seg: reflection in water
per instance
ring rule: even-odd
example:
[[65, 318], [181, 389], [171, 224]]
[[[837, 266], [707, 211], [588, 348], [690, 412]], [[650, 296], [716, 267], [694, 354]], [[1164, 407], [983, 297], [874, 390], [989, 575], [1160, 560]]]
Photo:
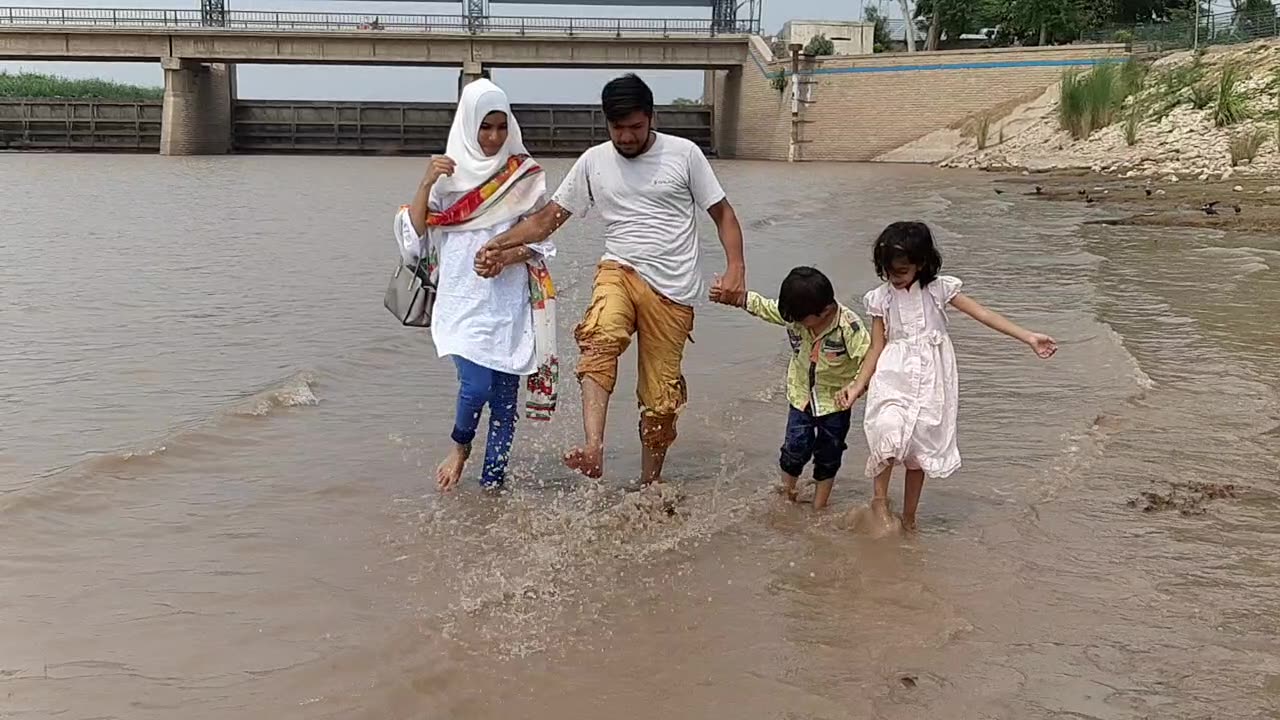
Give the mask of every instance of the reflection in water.
[[[0, 251], [0, 471], [0, 592], [0, 715], [11, 717], [224, 718], [595, 717], [640, 706], [656, 717], [919, 718], [1257, 718], [1279, 711], [1277, 479], [1280, 475], [1280, 357], [1272, 318], [1280, 314], [1280, 247], [1273, 238], [1085, 225], [1084, 208], [991, 197], [985, 177], [921, 169], [725, 162], [718, 169], [747, 226], [751, 285], [770, 292], [794, 264], [822, 266], [849, 303], [875, 284], [867, 249], [888, 221], [922, 217], [937, 228], [947, 266], [978, 299], [1060, 339], [1060, 356], [1045, 364], [960, 317], [953, 329], [961, 370], [963, 471], [925, 493], [919, 537], [874, 539], [849, 530], [844, 516], [869, 496], [869, 483], [847, 471], [825, 516], [780, 503], [770, 490], [785, 412], [779, 335], [726, 308], [701, 307], [687, 365], [692, 396], [670, 464], [675, 486], [634, 496], [620, 490], [639, 471], [634, 402], [621, 393], [612, 408], [608, 479], [592, 484], [569, 476], [555, 459], [581, 423], [571, 395], [550, 426], [521, 426], [511, 495], [489, 499], [469, 483], [453, 497], [436, 497], [429, 476], [447, 439], [453, 378], [424, 335], [394, 325], [379, 303], [392, 261], [388, 216], [419, 176], [419, 162], [399, 159], [101, 157], [13, 155], [0, 168], [0, 184], [11, 209]], [[590, 214], [562, 231], [558, 264], [565, 336], [586, 302], [602, 226]], [[1142, 491], [1203, 482], [1235, 483], [1241, 497], [1211, 502], [1204, 516], [1139, 512], [1126, 503]], [[709, 273], [722, 262], [712, 232], [704, 233]], [[846, 468], [859, 468], [865, 451], [857, 432]]]

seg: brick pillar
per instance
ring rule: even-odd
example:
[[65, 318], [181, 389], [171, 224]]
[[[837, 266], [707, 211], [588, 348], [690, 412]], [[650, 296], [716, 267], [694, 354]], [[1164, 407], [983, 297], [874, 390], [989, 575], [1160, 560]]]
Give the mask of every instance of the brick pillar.
[[162, 62], [165, 74], [165, 90], [163, 102], [160, 153], [164, 155], [204, 155], [225, 154], [231, 151], [232, 131], [232, 115], [236, 91], [235, 66], [230, 64], [206, 64], [166, 57]]
[[459, 76], [458, 87], [458, 96], [460, 100], [463, 87], [473, 81], [483, 78], [490, 79], [492, 72], [488, 69], [482, 67], [481, 63], [477, 62], [468, 62], [464, 64]]

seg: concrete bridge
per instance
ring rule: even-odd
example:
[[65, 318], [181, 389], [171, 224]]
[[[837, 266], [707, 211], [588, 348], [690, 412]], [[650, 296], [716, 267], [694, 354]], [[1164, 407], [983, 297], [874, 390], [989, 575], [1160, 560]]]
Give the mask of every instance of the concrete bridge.
[[199, 11], [0, 7], [0, 61], [12, 60], [160, 62], [166, 73], [160, 153], [174, 155], [227, 153], [231, 147], [236, 63], [452, 66], [460, 68], [459, 87], [497, 67], [578, 68], [640, 68], [738, 70], [748, 61], [750, 22], [727, 26], [723, 21], [689, 19], [519, 18], [423, 15], [372, 15], [227, 10], [223, 24], [209, 27]]

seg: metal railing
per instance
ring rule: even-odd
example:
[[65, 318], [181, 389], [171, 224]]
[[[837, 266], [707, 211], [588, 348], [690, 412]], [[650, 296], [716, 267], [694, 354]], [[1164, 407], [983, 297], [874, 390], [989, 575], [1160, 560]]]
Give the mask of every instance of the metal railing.
[[755, 33], [758, 29], [751, 20], [719, 21], [691, 18], [622, 18], [465, 16], [453, 15], [326, 13], [275, 11], [227, 11], [224, 25], [212, 28], [204, 20], [199, 10], [8, 7], [0, 7], [0, 26], [55, 28], [202, 28], [235, 30], [413, 32], [436, 33], [499, 33], [521, 35], [581, 35], [706, 36]]
[[1265, 38], [1280, 37], [1280, 18], [1275, 7], [1259, 12], [1230, 12], [1207, 14], [1199, 18], [1199, 23], [1192, 19], [1180, 21], [1150, 22], [1136, 25], [1114, 26], [1085, 33], [1083, 40], [1097, 42], [1130, 42], [1135, 49], [1151, 51], [1178, 50], [1201, 46], [1239, 44]]

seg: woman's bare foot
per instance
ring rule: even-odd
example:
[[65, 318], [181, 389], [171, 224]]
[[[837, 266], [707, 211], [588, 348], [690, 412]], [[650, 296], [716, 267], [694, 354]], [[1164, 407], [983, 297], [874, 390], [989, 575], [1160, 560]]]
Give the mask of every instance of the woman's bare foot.
[[904, 513], [901, 518], [901, 523], [903, 531], [909, 533], [915, 533], [918, 529], [916, 518], [913, 514], [909, 516]]
[[448, 492], [458, 483], [470, 454], [470, 446], [455, 444], [449, 455], [437, 466], [437, 479], [438, 489], [442, 492]]
[[563, 460], [565, 465], [589, 478], [597, 479], [603, 476], [603, 447], [586, 446], [574, 448], [564, 455]]

